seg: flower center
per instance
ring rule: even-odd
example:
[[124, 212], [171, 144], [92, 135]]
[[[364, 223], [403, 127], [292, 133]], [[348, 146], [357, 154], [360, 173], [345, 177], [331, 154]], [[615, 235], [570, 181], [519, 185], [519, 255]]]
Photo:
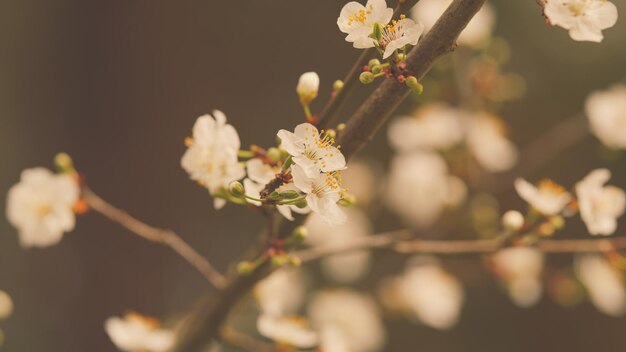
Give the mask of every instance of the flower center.
[[[379, 45], [382, 47], [384, 47], [391, 42], [406, 35], [403, 30], [403, 27], [399, 24], [397, 20], [392, 20], [392, 22], [382, 27], [381, 40], [380, 38]], [[406, 15], [400, 15], [400, 19], [404, 19]]]
[[576, 2], [572, 2], [567, 5], [568, 9], [572, 15], [576, 17], [583, 16], [584, 14], [584, 6], [582, 3]]
[[340, 187], [338, 178], [335, 175], [335, 173], [327, 173], [325, 178], [324, 178], [323, 182], [317, 182], [313, 184], [312, 191], [311, 193], [319, 198], [323, 198], [326, 194], [335, 190]]
[[52, 208], [49, 204], [41, 203], [36, 206], [36, 214], [37, 214], [39, 218], [43, 218], [50, 214], [52, 212]]
[[562, 186], [549, 179], [545, 179], [541, 181], [540, 181], [538, 185], [538, 188], [542, 194], [557, 196], [564, 194], [566, 191]]
[[353, 23], [357, 22], [355, 23], [365, 24], [368, 15], [372, 13], [373, 9], [373, 8], [372, 4], [366, 9], [362, 9], [357, 12], [352, 14], [348, 16], [348, 24], [350, 27]]

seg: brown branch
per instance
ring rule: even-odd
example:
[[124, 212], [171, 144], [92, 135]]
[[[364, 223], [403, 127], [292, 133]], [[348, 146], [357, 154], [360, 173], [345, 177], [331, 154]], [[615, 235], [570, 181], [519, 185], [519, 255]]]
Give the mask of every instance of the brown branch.
[[209, 261], [198, 253], [180, 237], [172, 231], [153, 227], [144, 223], [112, 205], [107, 202], [85, 186], [82, 190], [82, 196], [84, 200], [91, 208], [112, 221], [117, 223], [131, 232], [147, 240], [161, 244], [169, 247], [200, 272], [211, 284], [217, 288], [222, 288], [225, 284], [225, 278], [211, 265]]
[[231, 328], [223, 328], [221, 334], [222, 340], [233, 346], [238, 347], [247, 351], [256, 352], [277, 352], [278, 350], [275, 346], [256, 339], [252, 337], [237, 331]]
[[[178, 345], [174, 348], [174, 352], [199, 352], [213, 339], [221, 337], [219, 332], [234, 306], [252, 290], [256, 283], [271, 273], [272, 269], [267, 261], [248, 276], [240, 276], [233, 270], [224, 289], [207, 299], [201, 308], [194, 311], [190, 317], [178, 340]], [[407, 58], [407, 66], [416, 77], [420, 78], [424, 76], [436, 59], [452, 50], [456, 46], [454, 41], [486, 0], [454, 0], [448, 8], [433, 27], [410, 53]], [[408, 94], [408, 87], [388, 78], [376, 89], [351, 118], [339, 138], [344, 154], [348, 158], [369, 141], [392, 112]], [[277, 223], [279, 237], [290, 235], [292, 229], [302, 223], [305, 217], [300, 216], [293, 222], [281, 221]]]

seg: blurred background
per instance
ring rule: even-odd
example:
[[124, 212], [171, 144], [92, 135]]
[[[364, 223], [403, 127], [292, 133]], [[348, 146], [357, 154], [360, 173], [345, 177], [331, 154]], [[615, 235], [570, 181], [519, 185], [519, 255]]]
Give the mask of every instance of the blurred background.
[[[318, 71], [323, 84], [313, 110], [320, 110], [334, 80], [342, 78], [360, 52], [350, 47], [336, 27], [337, 14], [346, 1], [282, 0], [244, 1], [168, 1], [162, 0], [102, 1], [57, 0], [53, 1], [0, 0], [0, 159], [3, 163], [0, 179], [0, 193], [3, 198], [25, 168], [40, 166], [52, 167], [52, 159], [59, 150], [68, 152], [93, 189], [109, 201], [153, 225], [174, 229], [223, 271], [252, 245], [262, 217], [231, 205], [216, 213], [207, 192], [192, 182], [178, 164], [185, 148], [183, 142], [197, 117], [214, 109], [223, 110], [240, 134], [242, 144], [272, 145], [277, 129], [293, 127], [303, 119], [294, 88], [301, 72]], [[114, 348], [102, 329], [105, 318], [132, 309], [159, 317], [174, 317], [212, 290], [205, 280], [167, 248], [147, 243], [94, 213], [79, 217], [76, 229], [52, 248], [22, 250], [15, 231], [2, 216], [0, 223], [0, 287], [14, 298], [15, 314], [0, 325], [6, 336], [5, 351], [113, 352]], [[388, 320], [389, 351], [411, 350], [430, 351], [621, 351], [626, 343], [626, 318], [612, 318], [601, 314], [587, 303], [567, 310], [545, 299], [532, 309], [517, 309], [482, 271], [479, 257], [445, 259], [451, 271], [459, 274], [467, 287], [467, 299], [459, 325], [443, 332], [397, 319]], [[508, 40], [513, 54], [505, 69], [521, 74], [526, 80], [527, 92], [523, 99], [504, 106], [502, 115], [510, 125], [510, 138], [522, 147], [560, 121], [581, 111], [588, 92], [617, 83], [626, 73], [626, 21], [620, 19], [601, 44], [573, 42], [564, 29], [547, 27], [534, 0], [514, 1], [492, 0], [498, 16], [495, 34]], [[614, 172], [613, 183], [626, 188], [626, 169], [623, 156], [608, 161], [598, 157], [599, 142], [589, 136], [565, 154], [528, 177], [534, 180], [546, 175], [570, 186], [594, 167], [609, 166]], [[402, 260], [381, 252], [375, 255], [372, 274], [357, 286], [372, 291], [383, 274], [402, 270]], [[385, 166], [390, 152], [384, 132], [364, 152]], [[372, 88], [360, 86], [342, 112], [344, 120]], [[499, 195], [503, 207], [521, 209], [524, 205], [510, 188]], [[382, 216], [375, 221], [380, 230], [403, 227], [393, 217]], [[621, 14], [626, 13], [624, 1], [615, 1]], [[571, 233], [578, 234], [584, 231], [574, 223]]]

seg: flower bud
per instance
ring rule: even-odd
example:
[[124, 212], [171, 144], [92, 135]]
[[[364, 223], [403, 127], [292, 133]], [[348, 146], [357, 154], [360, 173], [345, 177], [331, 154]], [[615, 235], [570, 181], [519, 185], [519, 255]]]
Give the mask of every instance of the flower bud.
[[502, 217], [502, 226], [506, 229], [510, 231], [515, 232], [519, 231], [523, 226], [525, 221], [523, 215], [518, 211], [512, 210], [506, 212]]
[[556, 230], [560, 230], [564, 228], [565, 224], [565, 220], [562, 216], [558, 215], [556, 215], [551, 217], [550, 216], [549, 220], [551, 224]]
[[370, 66], [371, 70], [371, 71], [373, 74], [377, 74], [381, 72], [382, 72], [383, 68], [381, 65], [373, 65], [375, 66]]
[[55, 156], [54, 161], [54, 163], [61, 173], [74, 173], [76, 172], [73, 163], [73, 161], [70, 156], [66, 153], [59, 153]]
[[308, 72], [301, 75], [297, 85], [296, 90], [300, 98], [301, 104], [307, 105], [311, 103], [317, 96], [320, 82], [319, 77], [316, 72]]
[[307, 199], [301, 199], [301, 200], [293, 204], [297, 207], [301, 209], [305, 208], [309, 205], [308, 204], [306, 200]]
[[243, 185], [239, 182], [237, 181], [233, 181], [235, 182], [230, 183], [229, 188], [230, 193], [234, 196], [238, 198], [243, 197], [245, 193], [245, 189]]
[[368, 66], [371, 67], [376, 66], [381, 64], [380, 60], [379, 60], [375, 58], [376, 59], [372, 59], [368, 62]]
[[282, 156], [282, 152], [277, 148], [276, 147], [272, 147], [268, 149], [267, 154], [268, 159], [273, 162], [276, 163], [281, 160]]
[[237, 270], [240, 275], [248, 275], [252, 273], [256, 268], [256, 267], [255, 263], [248, 261], [244, 261], [237, 264]]
[[360, 82], [364, 84], [369, 84], [373, 82], [375, 78], [374, 74], [366, 71], [367, 72], [362, 72], [359, 77]]
[[300, 196], [300, 193], [294, 190], [289, 190], [279, 193], [279, 198], [288, 199], [294, 199]]
[[295, 244], [303, 242], [308, 236], [308, 231], [306, 227], [304, 226], [297, 226], [293, 231], [291, 235], [286, 240], [286, 244]]
[[333, 84], [333, 90], [334, 92], [338, 92], [342, 90], [344, 86], [344, 82], [341, 80], [336, 80]]
[[418, 82], [417, 78], [413, 76], [408, 76], [404, 81], [404, 82], [408, 88], [409, 87], [414, 93], [418, 95], [422, 94], [423, 90], [423, 86], [422, 84]]
[[274, 268], [279, 268], [285, 265], [290, 264], [291, 260], [289, 256], [284, 254], [278, 254], [271, 257], [271, 263]]
[[398, 62], [403, 62], [407, 59], [406, 58], [407, 55], [403, 53], [398, 53], [396, 56]]

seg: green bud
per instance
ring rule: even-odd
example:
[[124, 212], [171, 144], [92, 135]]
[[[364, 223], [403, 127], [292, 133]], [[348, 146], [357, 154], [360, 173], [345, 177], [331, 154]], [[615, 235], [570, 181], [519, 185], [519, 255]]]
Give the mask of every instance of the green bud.
[[308, 204], [306, 200], [307, 199], [301, 199], [301, 200], [293, 204], [297, 207], [301, 209], [306, 208]]
[[54, 161], [54, 163], [60, 172], [65, 173], [74, 173], [76, 172], [73, 164], [73, 161], [70, 156], [66, 153], [59, 153], [55, 156]]
[[367, 72], [362, 72], [359, 77], [360, 82], [364, 84], [368, 84], [372, 83], [375, 79], [375, 77], [373, 73], [369, 72], [365, 71]]
[[413, 76], [410, 76], [406, 78], [405, 83], [414, 93], [419, 95], [422, 94], [423, 90], [423, 86], [422, 84], [418, 82], [417, 78]]
[[375, 66], [377, 66], [381, 64], [381, 62], [377, 59], [372, 59], [368, 62], [368, 66], [371, 68]]
[[297, 267], [301, 266], [302, 262], [300, 258], [295, 256], [289, 256], [288, 259], [291, 266]]
[[237, 268], [238, 273], [245, 276], [251, 274], [256, 268], [256, 267], [255, 263], [248, 261], [245, 261], [238, 263]]
[[400, 62], [404, 62], [406, 60], [406, 56], [408, 56], [404, 53], [398, 53], [396, 56], [397, 61]]
[[300, 193], [294, 190], [289, 190], [279, 193], [279, 197], [281, 198], [288, 199], [294, 199], [300, 196]]
[[235, 181], [229, 184], [229, 192], [234, 196], [238, 198], [239, 198], [243, 197], [245, 193], [245, 189], [243, 185], [239, 182]]
[[375, 66], [370, 66], [370, 70], [373, 74], [377, 74], [381, 72], [382, 72], [383, 69], [381, 65], [373, 65]]
[[276, 147], [272, 147], [268, 149], [267, 154], [268, 159], [273, 162], [277, 162], [281, 160], [282, 156], [282, 155], [281, 151], [277, 148]]
[[291, 235], [284, 242], [288, 245], [297, 244], [303, 242], [308, 236], [308, 230], [303, 226], [297, 226], [293, 231]]
[[550, 217], [549, 221], [553, 227], [557, 230], [560, 230], [564, 228], [565, 226], [565, 220], [562, 216], [558, 215], [556, 215], [551, 217]]
[[272, 266], [275, 268], [279, 268], [285, 265], [290, 264], [290, 257], [286, 255], [276, 255], [272, 256], [271, 261]]
[[344, 82], [341, 80], [336, 80], [333, 84], [333, 91], [338, 92], [342, 90], [344, 86]]

